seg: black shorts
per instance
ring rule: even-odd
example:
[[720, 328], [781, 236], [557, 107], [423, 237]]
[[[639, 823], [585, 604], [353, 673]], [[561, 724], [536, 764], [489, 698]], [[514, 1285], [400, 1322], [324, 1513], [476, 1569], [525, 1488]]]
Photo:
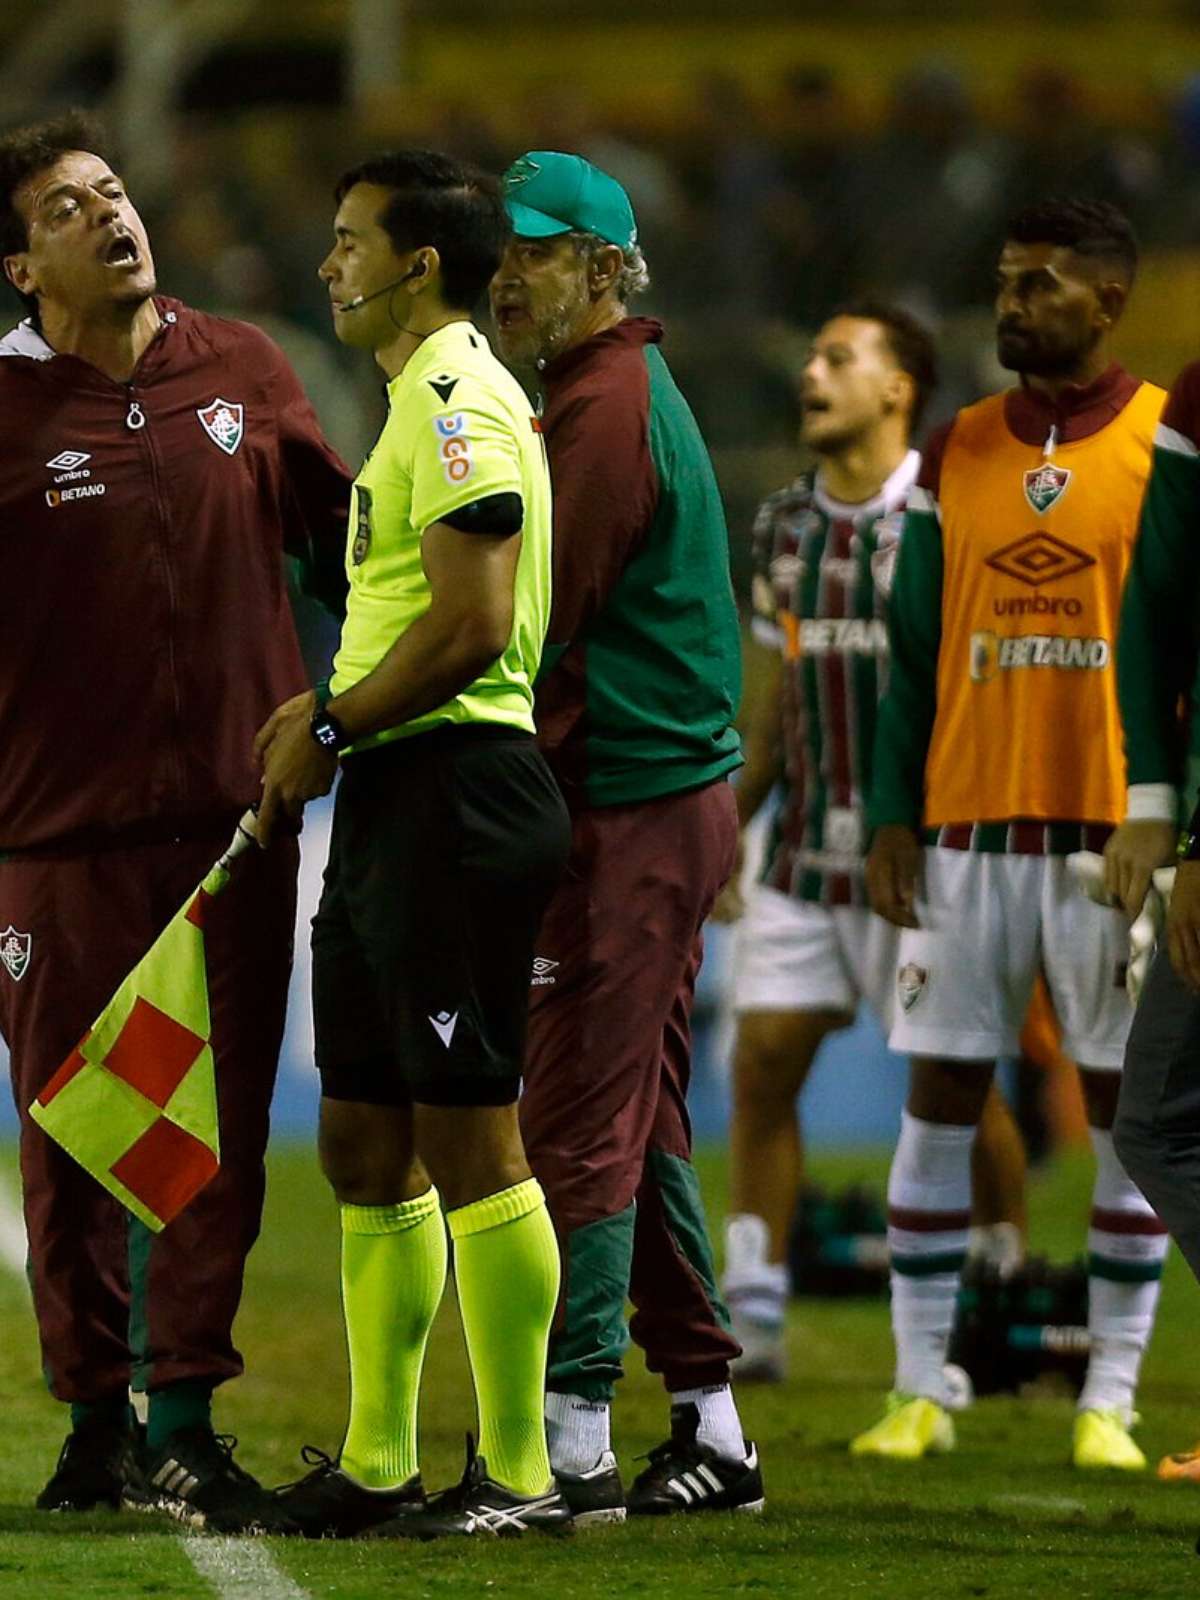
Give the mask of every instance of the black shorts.
[[517, 1099], [522, 1069], [534, 942], [545, 907], [564, 867], [570, 846], [570, 822], [555, 782], [532, 738], [512, 729], [477, 725], [439, 729], [346, 758], [336, 799], [329, 859], [313, 931], [313, 996], [317, 1064], [325, 1097], [384, 1105], [504, 1105]]

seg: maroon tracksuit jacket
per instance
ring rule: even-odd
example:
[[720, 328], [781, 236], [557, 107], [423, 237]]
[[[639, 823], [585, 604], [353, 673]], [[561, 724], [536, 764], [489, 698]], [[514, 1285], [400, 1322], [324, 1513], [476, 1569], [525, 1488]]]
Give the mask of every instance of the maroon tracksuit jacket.
[[153, 1387], [189, 1375], [222, 1379], [241, 1370], [230, 1336], [245, 1256], [257, 1232], [262, 1200], [262, 1160], [291, 960], [296, 854], [294, 845], [248, 859], [216, 906], [206, 939], [224, 1154], [220, 1173], [178, 1220], [153, 1239], [26, 1117], [26, 1107], [226, 842], [234, 820], [259, 791], [252, 736], [276, 704], [307, 686], [286, 596], [283, 551], [292, 551], [331, 592], [342, 567], [350, 475], [326, 443], [296, 378], [278, 348], [256, 328], [204, 315], [166, 298], [156, 301], [164, 323], [128, 383], [116, 383], [79, 358], [55, 354], [27, 322], [0, 341], [0, 750], [0, 1028], [11, 1050], [13, 1090], [22, 1119], [21, 1161], [34, 1297], [50, 1386], [62, 1400], [93, 1400], [136, 1379]]

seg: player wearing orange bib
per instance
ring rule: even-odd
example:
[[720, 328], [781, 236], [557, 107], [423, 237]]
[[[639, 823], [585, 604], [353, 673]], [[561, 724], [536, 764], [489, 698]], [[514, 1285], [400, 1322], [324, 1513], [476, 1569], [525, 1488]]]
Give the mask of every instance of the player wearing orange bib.
[[914, 1056], [910, 1093], [889, 1181], [889, 1234], [897, 1371], [886, 1418], [853, 1442], [854, 1452], [914, 1458], [954, 1444], [942, 1372], [967, 1237], [971, 1147], [996, 1057], [1014, 1054], [1036, 976], [1043, 971], [1063, 1030], [1063, 1049], [1080, 1064], [1097, 1167], [1089, 1241], [1091, 1361], [1075, 1424], [1074, 1464], [1139, 1469], [1146, 1461], [1130, 1436], [1136, 1379], [1153, 1321], [1167, 1237], [1113, 1151], [1111, 1129], [1131, 1011], [1123, 985], [1129, 933], [1121, 913], [1085, 901], [1067, 876], [1066, 855], [1081, 848], [1097, 850], [1129, 810], [1113, 657], [1118, 615], [1164, 394], [1113, 364], [1109, 343], [1134, 281], [1136, 246], [1128, 222], [1107, 203], [1050, 200], [1014, 218], [1000, 258], [996, 306], [999, 360], [1022, 377], [1020, 387], [966, 408], [929, 444], [909, 507], [890, 609], [892, 675], [878, 724], [869, 819], [875, 831], [866, 874], [873, 908], [902, 929], [892, 1046]]

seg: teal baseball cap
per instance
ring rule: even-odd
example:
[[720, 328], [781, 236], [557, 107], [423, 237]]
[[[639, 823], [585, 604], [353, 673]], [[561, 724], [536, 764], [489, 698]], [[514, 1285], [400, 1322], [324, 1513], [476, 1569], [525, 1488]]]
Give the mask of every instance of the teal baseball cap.
[[505, 201], [515, 234], [524, 238], [545, 238], [573, 231], [591, 233], [626, 250], [637, 244], [636, 220], [626, 191], [616, 180], [580, 156], [552, 151], [530, 151], [514, 162], [503, 176]]

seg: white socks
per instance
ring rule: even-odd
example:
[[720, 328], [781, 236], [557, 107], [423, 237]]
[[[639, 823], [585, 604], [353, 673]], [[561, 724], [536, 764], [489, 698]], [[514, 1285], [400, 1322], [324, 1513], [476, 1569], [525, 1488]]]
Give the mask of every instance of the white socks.
[[766, 1222], [759, 1216], [747, 1212], [728, 1216], [725, 1226], [725, 1269], [722, 1286], [733, 1317], [772, 1331], [781, 1330], [784, 1324], [789, 1286], [789, 1274], [786, 1264], [771, 1263], [767, 1258], [769, 1235]]
[[730, 1461], [744, 1461], [748, 1453], [731, 1387], [727, 1384], [674, 1392], [670, 1396], [672, 1407], [694, 1404], [699, 1412], [697, 1442], [710, 1448], [719, 1456]]
[[567, 1393], [547, 1392], [545, 1399], [545, 1414], [547, 1438], [551, 1467], [556, 1472], [562, 1471], [576, 1476], [595, 1468], [604, 1454], [610, 1449], [611, 1407], [608, 1402], [592, 1402]]
[[[545, 1398], [545, 1416], [551, 1469], [578, 1476], [595, 1468], [611, 1447], [611, 1406], [605, 1402], [593, 1402], [565, 1393], [548, 1392]], [[672, 1407], [693, 1404], [699, 1412], [697, 1440], [725, 1459], [743, 1461], [747, 1452], [740, 1421], [729, 1384], [682, 1391], [670, 1395]]]
[[896, 1348], [895, 1392], [926, 1397], [944, 1404], [947, 1392], [943, 1373], [966, 1249], [971, 1205], [971, 1154], [976, 1128], [923, 1122], [905, 1111], [888, 1182], [888, 1244], [891, 1261], [892, 1324]]
[[1111, 1132], [1089, 1129], [1097, 1164], [1089, 1238], [1089, 1327], [1092, 1343], [1087, 1379], [1078, 1403], [1079, 1409], [1113, 1410], [1130, 1420], [1141, 1362], [1152, 1330], [1168, 1243], [1167, 1231], [1124, 1170], [1114, 1150]]

